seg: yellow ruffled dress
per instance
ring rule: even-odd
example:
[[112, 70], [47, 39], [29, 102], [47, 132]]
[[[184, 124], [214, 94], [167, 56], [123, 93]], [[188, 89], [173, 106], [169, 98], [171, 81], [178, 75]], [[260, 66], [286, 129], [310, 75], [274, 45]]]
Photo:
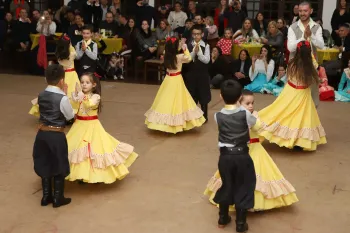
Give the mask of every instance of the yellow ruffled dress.
[[264, 137], [269, 141], [278, 145], [281, 147], [286, 147], [291, 149], [296, 146], [298, 146], [308, 151], [316, 151], [317, 145], [326, 144], [325, 130], [322, 126], [314, 103], [312, 97], [310, 88], [296, 82], [292, 77], [290, 77], [282, 92], [274, 102], [259, 112], [258, 117], [263, 127], [259, 130], [259, 135]]
[[[77, 102], [72, 101], [72, 95], [75, 91], [76, 85], [77, 83], [80, 87], [80, 83], [79, 78], [75, 70], [74, 65], [74, 61], [76, 56], [76, 52], [73, 46], [70, 46], [70, 54], [69, 59], [63, 60], [58, 60], [59, 64], [63, 66], [65, 70], [65, 83], [67, 86], [67, 96], [69, 99], [75, 113], [77, 113], [78, 107], [79, 107]], [[29, 112], [32, 115], [38, 117], [40, 116], [39, 107], [37, 103], [37, 98], [36, 98], [32, 100], [32, 106]]]
[[149, 129], [162, 131], [169, 133], [176, 133], [191, 129], [195, 127], [200, 127], [205, 121], [202, 110], [195, 103], [188, 91], [185, 85], [181, 74], [182, 64], [191, 62], [191, 56], [187, 49], [183, 54], [177, 55], [177, 70], [167, 70], [167, 74], [162, 84], [159, 89], [151, 108], [145, 113], [146, 118], [145, 123]]
[[[255, 201], [254, 206], [254, 211], [260, 211], [273, 209], [291, 205], [294, 203], [298, 202], [294, 187], [286, 180], [270, 156], [261, 144], [257, 132], [251, 130], [250, 135], [252, 139], [249, 145], [249, 153], [254, 163], [256, 175], [256, 186], [254, 196]], [[206, 189], [204, 193], [205, 195], [209, 196], [209, 200], [212, 204], [217, 205], [213, 200], [218, 189], [221, 187], [222, 183], [219, 172], [218, 170], [209, 181]], [[234, 211], [233, 205], [229, 210]]]
[[[80, 107], [75, 121], [67, 135], [68, 149], [68, 154], [70, 165], [70, 175], [66, 179], [70, 181], [81, 180], [87, 183], [104, 183], [109, 184], [122, 179], [129, 174], [128, 168], [131, 166], [138, 156], [134, 151], [133, 146], [122, 142], [120, 142], [106, 132], [97, 117], [98, 111], [98, 107], [100, 100], [100, 96], [96, 94], [89, 96], [86, 95], [82, 101], [80, 101]], [[79, 96], [84, 96], [83, 94]]]

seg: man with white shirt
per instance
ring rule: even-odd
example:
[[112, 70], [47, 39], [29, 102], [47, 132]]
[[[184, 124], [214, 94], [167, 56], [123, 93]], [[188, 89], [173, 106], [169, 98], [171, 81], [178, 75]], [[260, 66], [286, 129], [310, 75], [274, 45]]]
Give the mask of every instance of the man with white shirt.
[[309, 40], [312, 45], [312, 49], [315, 59], [317, 54], [317, 49], [324, 49], [324, 42], [322, 34], [322, 27], [311, 19], [310, 16], [313, 12], [310, 2], [305, 1], [299, 4], [299, 20], [290, 26], [288, 32], [288, 42], [287, 46], [290, 53], [290, 60], [295, 56], [297, 45], [300, 41]]

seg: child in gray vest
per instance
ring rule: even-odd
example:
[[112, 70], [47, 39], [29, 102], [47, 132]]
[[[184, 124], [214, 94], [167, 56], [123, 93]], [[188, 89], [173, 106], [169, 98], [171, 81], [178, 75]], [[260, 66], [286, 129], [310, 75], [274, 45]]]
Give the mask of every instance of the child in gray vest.
[[[54, 208], [69, 204], [72, 199], [64, 197], [64, 179], [70, 172], [68, 157], [68, 149], [66, 137], [64, 131], [66, 122], [74, 118], [74, 112], [70, 103], [69, 99], [63, 89], [66, 89], [64, 82], [65, 72], [63, 66], [59, 65], [50, 65], [46, 70], [45, 74], [48, 87], [38, 95], [38, 101], [40, 116], [40, 124], [38, 132], [35, 139], [33, 152], [34, 168], [36, 174], [42, 178], [42, 184], [43, 196], [41, 200], [41, 206], [46, 206], [52, 203]], [[52, 195], [52, 179], [54, 184]]]
[[248, 229], [248, 225], [246, 222], [247, 211], [254, 207], [254, 192], [256, 184], [256, 176], [253, 162], [249, 154], [248, 143], [250, 141], [249, 128], [256, 124], [256, 118], [247, 110], [239, 104], [239, 100], [242, 94], [242, 87], [237, 81], [231, 80], [226, 80], [221, 87], [221, 96], [226, 104], [224, 108], [214, 116], [218, 126], [219, 133], [218, 137], [220, 152], [218, 167], [222, 181], [222, 185], [214, 197], [214, 202], [219, 204], [219, 216], [218, 225], [221, 229], [231, 222], [229, 214], [229, 205], [235, 205], [236, 211], [236, 232], [246, 232]]

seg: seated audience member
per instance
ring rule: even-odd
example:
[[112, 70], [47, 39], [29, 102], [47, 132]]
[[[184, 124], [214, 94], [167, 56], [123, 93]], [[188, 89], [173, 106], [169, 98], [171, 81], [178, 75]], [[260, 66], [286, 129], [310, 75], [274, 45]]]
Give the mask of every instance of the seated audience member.
[[124, 39], [125, 39], [125, 34], [127, 33], [128, 27], [128, 19], [126, 15], [122, 14], [120, 14], [118, 20], [119, 25], [117, 29], [117, 35], [118, 35]]
[[42, 18], [40, 18], [37, 24], [37, 29], [36, 27], [37, 32], [45, 36], [48, 36], [55, 35], [56, 31], [56, 23], [52, 20], [52, 16], [50, 15], [48, 11], [44, 11], [43, 14]]
[[189, 41], [190, 39], [191, 41], [192, 35], [191, 33], [192, 33], [191, 29], [193, 26], [193, 21], [191, 19], [187, 19], [185, 23], [185, 29], [182, 35], [182, 38], [184, 38]]
[[348, 62], [348, 66], [345, 68], [341, 77], [341, 79], [338, 86], [338, 90], [335, 93], [335, 100], [338, 101], [346, 102], [350, 102], [350, 59]]
[[229, 78], [230, 76], [230, 72], [229, 67], [226, 62], [222, 55], [222, 50], [218, 47], [213, 47], [212, 50], [211, 55], [211, 59], [209, 65], [209, 72], [211, 79], [211, 87], [214, 88], [220, 88], [222, 82]]
[[61, 16], [61, 24], [62, 32], [64, 33], [68, 33], [68, 31], [69, 27], [75, 23], [75, 15], [73, 11], [69, 10], [62, 16], [61, 14], [60, 18]]
[[119, 35], [117, 33], [118, 25], [114, 20], [113, 14], [110, 12], [109, 11], [106, 15], [106, 20], [101, 22], [99, 26], [100, 33], [103, 29], [105, 31], [105, 35], [109, 37], [118, 37]]
[[159, 40], [163, 40], [168, 36], [170, 36], [171, 29], [166, 19], [161, 19], [159, 25], [156, 29], [156, 39]]
[[13, 19], [12, 13], [8, 12], [5, 15], [5, 19], [0, 21], [0, 50], [4, 49], [6, 51], [11, 51], [13, 48], [13, 30], [15, 21]]
[[206, 28], [208, 31], [208, 39], [207, 37], [208, 45], [209, 43], [211, 49], [215, 47], [218, 41], [219, 41], [218, 30], [217, 26], [214, 24], [214, 20], [211, 16], [207, 16], [205, 20]]
[[82, 40], [82, 29], [84, 26], [83, 18], [82, 18], [80, 14], [76, 14], [75, 17], [75, 23], [71, 25], [68, 29], [68, 35], [71, 40], [72, 45], [75, 46], [78, 42]]
[[349, 31], [350, 33], [349, 26], [350, 25], [344, 24], [339, 27], [338, 33], [339, 37], [334, 41], [335, 47], [336, 48], [338, 48], [340, 53], [347, 52], [349, 52], [350, 50], [350, 38]]
[[19, 51], [28, 51], [30, 48], [31, 39], [30, 41], [31, 26], [31, 22], [25, 9], [20, 10], [20, 16], [19, 18], [14, 25], [13, 32], [14, 45], [18, 50]]
[[268, 83], [272, 77], [274, 72], [275, 64], [274, 60], [272, 58], [272, 54], [270, 46], [266, 45], [265, 45], [261, 48], [259, 56], [255, 55], [252, 58], [252, 65], [249, 71], [249, 76], [252, 82], [244, 88], [253, 92], [259, 93], [264, 86], [264, 84]]
[[137, 56], [138, 60], [146, 60], [156, 56], [157, 48], [157, 42], [155, 36], [153, 35], [147, 20], [143, 20], [142, 23], [141, 28], [138, 32], [136, 36], [136, 37], [138, 44], [138, 49], [136, 49], [136, 53], [135, 55]]
[[280, 32], [282, 32], [282, 33], [284, 37], [284, 41], [286, 41], [288, 36], [288, 30], [285, 20], [283, 18], [279, 18], [277, 22], [277, 27]]
[[182, 3], [178, 2], [176, 2], [174, 7], [174, 11], [171, 11], [168, 17], [168, 21], [173, 31], [177, 31], [179, 34], [183, 34], [185, 29], [185, 25], [187, 21], [187, 14], [183, 11], [182, 10]]
[[[138, 30], [135, 26], [135, 19], [133, 18], [129, 18], [127, 26], [127, 30], [125, 35], [126, 45], [124, 48], [125, 51], [126, 49], [134, 51], [135, 49], [138, 45], [136, 37]], [[131, 53], [134, 54], [136, 53]]]
[[38, 33], [36, 29], [37, 29], [37, 25], [40, 20], [41, 16], [40, 12], [39, 11], [39, 10], [34, 9], [32, 12], [32, 16], [31, 21], [32, 29], [31, 33], [35, 34]]
[[288, 80], [286, 74], [286, 68], [287, 68], [286, 64], [282, 64], [278, 66], [278, 71], [277, 75], [266, 84], [263, 87], [261, 91], [261, 93], [266, 94], [272, 94], [275, 96], [279, 96]]
[[260, 37], [265, 37], [267, 34], [267, 23], [264, 19], [263, 13], [259, 12], [259, 14], [258, 12], [254, 21], [254, 28]]
[[261, 41], [263, 44], [271, 46], [274, 51], [275, 54], [283, 53], [284, 49], [284, 37], [282, 33], [282, 32], [279, 31], [277, 27], [277, 23], [275, 21], [271, 21], [268, 25], [268, 32], [266, 38], [261, 38]]
[[171, 6], [167, 5], [163, 5], [165, 6], [161, 6], [158, 8], [157, 17], [158, 20], [165, 19], [167, 19], [169, 15], [170, 12], [168, 11], [170, 10], [169, 7]]
[[259, 36], [255, 29], [253, 29], [252, 22], [252, 20], [247, 18], [248, 19], [245, 19], [242, 27], [240, 30], [236, 31], [234, 35], [233, 34], [233, 39], [238, 41], [241, 42], [246, 42], [257, 41], [259, 40]]
[[203, 27], [203, 31], [204, 35], [202, 39], [205, 42], [207, 42], [208, 34], [208, 30], [205, 25], [203, 21], [203, 17], [200, 15], [196, 15], [194, 18], [194, 24], [199, 25], [201, 25]]
[[251, 83], [251, 81], [249, 75], [249, 70], [252, 64], [252, 62], [248, 51], [244, 49], [239, 53], [239, 58], [233, 62], [232, 70], [233, 78], [234, 79], [240, 83], [242, 87], [244, 87], [249, 84]]
[[335, 99], [335, 95], [334, 88], [328, 85], [328, 81], [325, 69], [323, 66], [318, 66], [317, 71], [318, 69], [318, 75], [320, 79], [319, 88], [319, 99], [322, 101], [334, 101]]
[[221, 50], [224, 57], [227, 63], [231, 63], [233, 59], [231, 54], [232, 50], [233, 43], [232, 38], [232, 29], [230, 28], [226, 28], [224, 32], [224, 37], [220, 39], [217, 45]]

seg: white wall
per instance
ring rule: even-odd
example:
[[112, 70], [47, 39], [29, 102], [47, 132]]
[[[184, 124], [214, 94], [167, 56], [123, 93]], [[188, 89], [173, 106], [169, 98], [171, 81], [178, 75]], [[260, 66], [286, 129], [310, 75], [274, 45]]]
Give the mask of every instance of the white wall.
[[323, 18], [322, 16], [323, 24], [324, 28], [330, 30], [330, 31], [332, 30], [331, 25], [331, 18], [333, 13], [336, 8], [337, 4], [337, 1], [335, 0], [324, 0], [323, 3]]
[[64, 5], [67, 5], [68, 4], [70, 0], [64, 0]]

